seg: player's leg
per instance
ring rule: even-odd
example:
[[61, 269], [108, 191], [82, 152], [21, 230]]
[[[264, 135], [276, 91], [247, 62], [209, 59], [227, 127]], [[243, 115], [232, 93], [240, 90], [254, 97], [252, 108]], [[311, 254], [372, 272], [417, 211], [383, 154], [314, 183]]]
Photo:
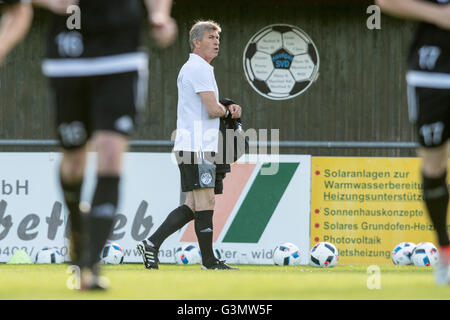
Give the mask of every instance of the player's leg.
[[91, 94], [89, 98], [91, 107], [89, 111], [92, 129], [92, 143], [97, 153], [97, 181], [86, 225], [86, 234], [87, 240], [83, 256], [82, 277], [82, 284], [87, 290], [101, 286], [98, 282], [99, 278], [98, 265], [100, 253], [107, 241], [112, 229], [119, 201], [119, 188], [122, 169], [123, 156], [127, 149], [128, 143], [128, 138], [134, 131], [137, 112], [136, 97], [138, 93], [136, 88], [137, 72], [92, 77], [87, 80], [89, 88]]
[[220, 261], [215, 257], [213, 249], [213, 217], [215, 205], [215, 198], [216, 194], [222, 194], [223, 190], [223, 185], [222, 181], [225, 175], [221, 170], [221, 166], [215, 165], [211, 158], [212, 154], [205, 153], [202, 160], [197, 162], [195, 175], [197, 179], [196, 181], [199, 188], [194, 189], [193, 193], [195, 209], [194, 215], [195, 219], [195, 230], [202, 256], [203, 269], [237, 269], [226, 264], [225, 261]]
[[122, 167], [122, 156], [127, 148], [127, 137], [122, 134], [107, 130], [103, 131], [96, 131], [91, 139], [97, 153], [97, 182], [94, 193], [89, 214], [86, 219], [86, 242], [83, 253], [82, 272], [81, 284], [83, 289], [103, 288], [103, 285], [99, 283], [100, 279], [97, 265], [99, 261], [100, 254], [103, 248], [106, 243], [112, 229], [119, 199], [119, 186]]
[[194, 196], [192, 191], [190, 191], [185, 193], [186, 199], [185, 197], [184, 205], [188, 207], [193, 212], [195, 212], [195, 201]]
[[422, 173], [424, 196], [424, 200], [427, 207], [430, 218], [436, 230], [438, 242], [440, 246], [448, 246], [450, 243], [447, 230], [447, 211], [449, 196], [446, 179], [447, 175], [447, 165], [449, 148], [447, 143], [442, 146], [437, 148], [429, 149], [422, 148], [419, 152], [422, 159]]
[[194, 219], [194, 205], [192, 191], [186, 193], [186, 200], [184, 204], [178, 207], [171, 212], [169, 214], [163, 222], [151, 236], [137, 244], [137, 249], [140, 253], [143, 259], [144, 264], [147, 269], [158, 269], [158, 262], [159, 264], [158, 255], [159, 249], [163, 242], [171, 235]]
[[79, 266], [83, 248], [83, 216], [80, 210], [80, 203], [83, 180], [84, 171], [86, 164], [86, 158], [87, 154], [86, 149], [86, 145], [80, 148], [64, 151], [59, 170], [60, 183], [64, 199], [69, 212], [68, 222], [70, 227], [70, 234], [69, 232], [70, 243], [69, 250], [72, 263]]
[[449, 200], [449, 193], [447, 185], [447, 170], [448, 154], [449, 150], [448, 141], [450, 135], [449, 126], [450, 125], [448, 104], [450, 100], [450, 91], [445, 89], [421, 88], [409, 87], [409, 99], [410, 115], [413, 115], [412, 119], [416, 122], [419, 141], [421, 147], [418, 152], [422, 160], [421, 172], [423, 185], [423, 197], [427, 210], [428, 215], [436, 231], [440, 254], [440, 263], [435, 269], [435, 279], [438, 284], [448, 283], [450, 279], [448, 274], [450, 262], [450, 244], [447, 226], [447, 212]]
[[446, 178], [447, 176], [447, 165], [449, 148], [447, 143], [440, 147], [435, 149], [421, 149], [419, 153], [422, 159], [422, 172], [424, 196], [424, 200], [427, 207], [430, 218], [436, 230], [438, 242], [441, 247], [448, 246], [450, 245], [449, 237], [447, 229], [447, 211], [449, 199], [449, 195]]
[[64, 200], [69, 212], [68, 220], [69, 222], [70, 256], [73, 264], [79, 265], [81, 258], [81, 253], [83, 245], [83, 224], [82, 217], [79, 206], [80, 202], [84, 171], [86, 163], [86, 144], [89, 137], [89, 133], [88, 123], [85, 110], [86, 104], [85, 100], [83, 79], [79, 78], [54, 78], [50, 79], [50, 92], [54, 98], [56, 112], [56, 122], [57, 134], [63, 151], [63, 155], [58, 174]]
[[186, 192], [186, 200], [184, 204], [171, 211], [164, 221], [156, 231], [147, 239], [147, 243], [153, 247], [158, 251], [165, 239], [166, 239], [175, 232], [180, 229], [188, 223], [194, 219], [194, 202], [192, 192]]
[[144, 264], [147, 269], [158, 269], [158, 251], [163, 242], [172, 234], [194, 219], [195, 204], [192, 191], [195, 187], [194, 184], [197, 183], [195, 178], [196, 174], [196, 170], [195, 165], [192, 164], [190, 155], [188, 156], [189, 160], [186, 164], [179, 158], [176, 152], [177, 162], [179, 165], [182, 191], [185, 192], [186, 198], [183, 204], [172, 211], [154, 233], [148, 238], [138, 243], [137, 248], [143, 259]]
[[204, 188], [193, 190], [193, 194], [196, 211], [194, 213], [195, 231], [198, 241], [202, 257], [203, 266], [209, 266], [214, 264], [217, 259], [214, 255], [213, 248], [213, 217], [215, 202], [214, 188]]
[[194, 190], [193, 193], [196, 210], [194, 214], [195, 220], [195, 232], [198, 240], [202, 258], [202, 268], [207, 269], [212, 269], [235, 270], [237, 269], [226, 264], [225, 261], [220, 261], [215, 257], [213, 249], [213, 218], [215, 202], [215, 190], [214, 186], [209, 188], [203, 188]]
[[449, 284], [450, 246], [449, 236], [447, 228], [447, 212], [449, 199], [449, 195], [446, 178], [447, 178], [447, 165], [449, 148], [447, 143], [440, 147], [433, 149], [428, 149], [422, 148], [419, 152], [422, 159], [422, 169], [423, 189], [424, 201], [426, 205], [429, 216], [435, 229], [439, 246], [440, 261], [435, 269], [435, 279], [438, 284], [442, 285]]
[[158, 250], [165, 239], [194, 219], [194, 201], [192, 191], [186, 193], [186, 200], [184, 204], [178, 207], [171, 212], [170, 213], [158, 229], [147, 239], [149, 243], [153, 247]]
[[86, 256], [85, 267], [91, 268], [97, 264], [102, 250], [112, 229], [119, 198], [119, 187], [122, 164], [122, 156], [127, 148], [127, 137], [121, 134], [110, 131], [96, 131], [93, 136], [93, 144], [97, 153], [97, 182], [92, 201], [90, 213], [87, 219], [87, 235], [89, 242], [86, 250], [89, 254]]

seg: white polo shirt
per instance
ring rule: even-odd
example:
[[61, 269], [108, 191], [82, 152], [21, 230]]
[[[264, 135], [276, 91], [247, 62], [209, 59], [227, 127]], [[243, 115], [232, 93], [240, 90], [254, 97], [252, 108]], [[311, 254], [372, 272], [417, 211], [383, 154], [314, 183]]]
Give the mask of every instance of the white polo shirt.
[[209, 63], [197, 54], [191, 53], [188, 60], [180, 70], [177, 81], [178, 93], [177, 118], [177, 125], [176, 136], [174, 146], [174, 151], [187, 151], [196, 152], [200, 151], [217, 152], [218, 146], [218, 138], [220, 122], [219, 118], [211, 118], [198, 93], [211, 91], [215, 92], [216, 99], [219, 100], [218, 86], [215, 80], [214, 69]]

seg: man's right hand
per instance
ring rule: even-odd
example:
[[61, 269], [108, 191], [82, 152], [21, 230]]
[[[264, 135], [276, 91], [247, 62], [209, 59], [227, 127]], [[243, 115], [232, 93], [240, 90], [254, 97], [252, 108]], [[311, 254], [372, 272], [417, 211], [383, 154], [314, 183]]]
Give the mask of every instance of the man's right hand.
[[161, 14], [153, 14], [149, 17], [151, 28], [151, 36], [155, 41], [158, 47], [165, 48], [171, 45], [175, 40], [177, 36], [178, 30], [177, 25], [174, 19], [168, 16]]
[[435, 24], [439, 27], [445, 30], [450, 30], [450, 4], [446, 4], [448, 5], [442, 6], [442, 10], [441, 8], [440, 13], [436, 18], [436, 20]]
[[236, 104], [233, 104], [228, 107], [228, 108], [232, 116], [232, 119], [236, 119], [241, 118], [242, 110], [241, 106], [240, 106]]

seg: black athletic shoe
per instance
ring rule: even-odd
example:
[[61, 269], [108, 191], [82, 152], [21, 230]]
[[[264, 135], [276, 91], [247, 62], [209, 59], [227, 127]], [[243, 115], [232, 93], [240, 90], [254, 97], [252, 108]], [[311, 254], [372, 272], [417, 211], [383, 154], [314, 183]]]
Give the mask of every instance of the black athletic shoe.
[[146, 240], [143, 241], [137, 244], [137, 249], [141, 255], [143, 259], [144, 264], [146, 269], [158, 269], [158, 250], [150, 245], [148, 244]]
[[206, 269], [221, 270], [239, 270], [239, 268], [230, 266], [225, 263], [225, 261], [221, 260], [217, 260], [212, 264], [207, 266], [203, 265], [202, 264], [202, 269]]

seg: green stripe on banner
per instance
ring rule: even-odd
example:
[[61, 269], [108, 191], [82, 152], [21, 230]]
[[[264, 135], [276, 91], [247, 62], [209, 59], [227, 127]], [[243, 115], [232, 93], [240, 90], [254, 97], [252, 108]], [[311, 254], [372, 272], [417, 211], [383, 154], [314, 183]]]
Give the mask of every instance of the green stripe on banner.
[[[279, 169], [277, 174], [273, 175], [262, 175], [260, 170], [238, 211], [225, 236], [222, 242], [245, 243], [258, 243], [277, 206], [297, 169], [300, 163], [279, 163]], [[262, 168], [270, 167], [273, 163], [264, 163]]]

